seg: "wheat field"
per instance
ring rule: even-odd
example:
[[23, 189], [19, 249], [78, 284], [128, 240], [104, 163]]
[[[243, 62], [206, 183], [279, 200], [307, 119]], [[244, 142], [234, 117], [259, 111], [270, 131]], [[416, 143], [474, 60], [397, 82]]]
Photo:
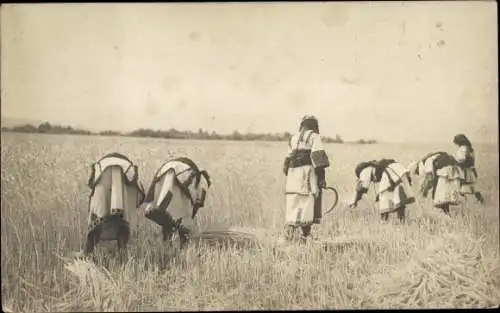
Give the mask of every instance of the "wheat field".
[[190, 157], [209, 172], [213, 181], [205, 206], [197, 216], [200, 229], [228, 226], [262, 229], [273, 239], [283, 233], [284, 213], [284, 178], [281, 168], [286, 142], [183, 141], [136, 138], [1, 133], [1, 248], [2, 304], [5, 312], [92, 311], [145, 311], [245, 309], [451, 308], [492, 307], [500, 305], [500, 287], [498, 150], [497, 146], [475, 146], [479, 176], [478, 189], [483, 192], [487, 204], [479, 205], [471, 199], [453, 209], [451, 218], [443, 217], [433, 210], [428, 199], [418, 198], [418, 203], [408, 208], [408, 224], [403, 226], [394, 222], [382, 223], [375, 209], [371, 189], [356, 209], [348, 209], [342, 204], [350, 197], [354, 179], [353, 169], [358, 161], [391, 156], [405, 165], [433, 150], [455, 151], [453, 145], [382, 144], [368, 145], [326, 145], [333, 166], [327, 172], [327, 183], [339, 190], [339, 206], [312, 231], [315, 238], [369, 238], [372, 244], [329, 250], [310, 244], [289, 246], [278, 251], [270, 248], [220, 248], [202, 245], [192, 246], [180, 252], [161, 243], [158, 227], [138, 214], [126, 263], [113, 262], [112, 249], [98, 247], [98, 264], [69, 259], [71, 253], [80, 249], [85, 235], [89, 189], [86, 185], [91, 163], [104, 154], [116, 151], [129, 156], [139, 167], [141, 181], [146, 189], [156, 169], [169, 157], [184, 155]]

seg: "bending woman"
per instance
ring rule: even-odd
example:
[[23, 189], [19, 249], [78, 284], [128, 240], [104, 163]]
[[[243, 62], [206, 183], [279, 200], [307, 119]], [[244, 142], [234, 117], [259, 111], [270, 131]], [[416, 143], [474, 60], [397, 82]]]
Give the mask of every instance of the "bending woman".
[[399, 220], [404, 223], [405, 217], [406, 205], [416, 202], [411, 185], [411, 181], [407, 170], [399, 163], [392, 159], [382, 159], [377, 161], [360, 162], [355, 169], [355, 173], [357, 178], [355, 190], [355, 197], [350, 205], [351, 208], [354, 208], [365, 193], [367, 193], [370, 183], [378, 183], [378, 189], [376, 199], [379, 203], [379, 208], [382, 220], [387, 221], [390, 213], [396, 213]]

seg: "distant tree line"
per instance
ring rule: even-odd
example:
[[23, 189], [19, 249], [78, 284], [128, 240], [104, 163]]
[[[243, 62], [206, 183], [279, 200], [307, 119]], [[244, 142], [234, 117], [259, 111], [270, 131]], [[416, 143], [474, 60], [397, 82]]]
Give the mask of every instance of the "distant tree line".
[[90, 135], [95, 134], [87, 130], [80, 129], [76, 129], [69, 126], [52, 125], [47, 122], [43, 122], [38, 127], [32, 126], [34, 125], [27, 124], [20, 126], [15, 126], [11, 128], [2, 127], [2, 131], [11, 132], [34, 133], [39, 133], [60, 134], [73, 134]]
[[[48, 122], [43, 122], [38, 127], [28, 124], [21, 126], [15, 126], [10, 128], [2, 127], [2, 132], [40, 133], [53, 134], [71, 134], [88, 135], [111, 136], [146, 137], [154, 138], [177, 139], [219, 140], [252, 141], [288, 141], [291, 137], [290, 132], [276, 133], [248, 133], [244, 134], [234, 131], [230, 134], [219, 134], [214, 131], [209, 132], [200, 128], [197, 132], [187, 131], [183, 131], [172, 128], [168, 130], [156, 130], [140, 128], [131, 132], [122, 133], [122, 132], [108, 130], [99, 132], [92, 132], [87, 130], [75, 128], [69, 126], [53, 125]], [[327, 143], [345, 143], [338, 133], [335, 138], [324, 136], [321, 138]], [[365, 140], [361, 139], [356, 143], [365, 144], [377, 143], [375, 140]]]
[[359, 144], [373, 144], [377, 143], [377, 141], [372, 139], [368, 140], [361, 139], [356, 142]]

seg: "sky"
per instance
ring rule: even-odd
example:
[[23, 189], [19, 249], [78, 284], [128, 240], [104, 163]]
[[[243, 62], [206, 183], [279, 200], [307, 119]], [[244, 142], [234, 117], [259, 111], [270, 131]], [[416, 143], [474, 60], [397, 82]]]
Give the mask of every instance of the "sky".
[[242, 132], [295, 132], [303, 114], [312, 114], [318, 117], [322, 135], [334, 137], [338, 133], [344, 140], [373, 139], [389, 142], [449, 142], [456, 133], [465, 133], [472, 141], [498, 143], [498, 102], [497, 13], [496, 2], [367, 2], [249, 3], [49, 4], [5, 4], [1, 6], [1, 112], [3, 117], [33, 119], [97, 130], [108, 129], [126, 131], [141, 127], [166, 130], [172, 128], [196, 131], [200, 128], [221, 133]]

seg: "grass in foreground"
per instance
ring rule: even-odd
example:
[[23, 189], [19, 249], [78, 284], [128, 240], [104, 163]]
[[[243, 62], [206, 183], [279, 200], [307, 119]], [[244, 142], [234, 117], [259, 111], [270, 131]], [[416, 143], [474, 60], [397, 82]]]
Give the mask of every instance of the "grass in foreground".
[[[422, 205], [409, 208], [408, 225], [382, 224], [368, 199], [358, 209], [350, 210], [340, 208], [327, 217], [313, 235], [323, 238], [345, 237], [370, 239], [375, 244], [354, 246], [342, 251], [326, 251], [317, 246], [311, 245], [272, 249], [269, 245], [261, 249], [216, 249], [205, 245], [196, 250], [193, 246], [175, 256], [155, 236], [158, 231], [155, 225], [142, 218], [137, 219], [137, 231], [131, 244], [127, 263], [96, 266], [90, 263], [60, 259], [79, 249], [84, 234], [88, 191], [85, 186], [89, 161], [109, 150], [126, 151], [139, 165], [145, 186], [158, 165], [167, 157], [164, 151], [188, 154], [205, 161], [204, 166], [212, 170], [215, 183], [199, 222], [202, 228], [229, 225], [263, 228], [270, 232], [269, 239], [278, 237], [282, 227], [282, 179], [279, 175], [281, 146], [270, 144], [257, 144], [248, 151], [242, 146], [219, 143], [199, 148], [191, 143], [161, 143], [143, 140], [103, 140], [75, 142], [65, 137], [22, 137], [6, 137], [2, 133], [2, 243], [2, 305], [15, 312], [48, 311], [122, 311], [216, 309], [373, 308], [489, 307], [500, 304], [500, 268], [498, 214], [498, 172], [496, 158], [487, 153], [478, 156], [482, 165], [480, 187], [490, 203], [484, 207], [474, 204], [456, 207], [452, 219], [442, 218], [430, 209], [429, 202], [419, 199]], [[332, 151], [333, 160], [347, 160], [345, 166], [335, 166], [330, 173], [329, 181], [334, 182], [343, 197], [352, 183], [351, 164], [364, 157], [377, 157], [377, 151], [366, 151], [354, 146], [352, 151]], [[426, 152], [422, 150], [408, 152], [404, 149], [388, 153], [402, 154], [409, 160]], [[106, 264], [106, 248], [100, 247], [100, 262]]]

